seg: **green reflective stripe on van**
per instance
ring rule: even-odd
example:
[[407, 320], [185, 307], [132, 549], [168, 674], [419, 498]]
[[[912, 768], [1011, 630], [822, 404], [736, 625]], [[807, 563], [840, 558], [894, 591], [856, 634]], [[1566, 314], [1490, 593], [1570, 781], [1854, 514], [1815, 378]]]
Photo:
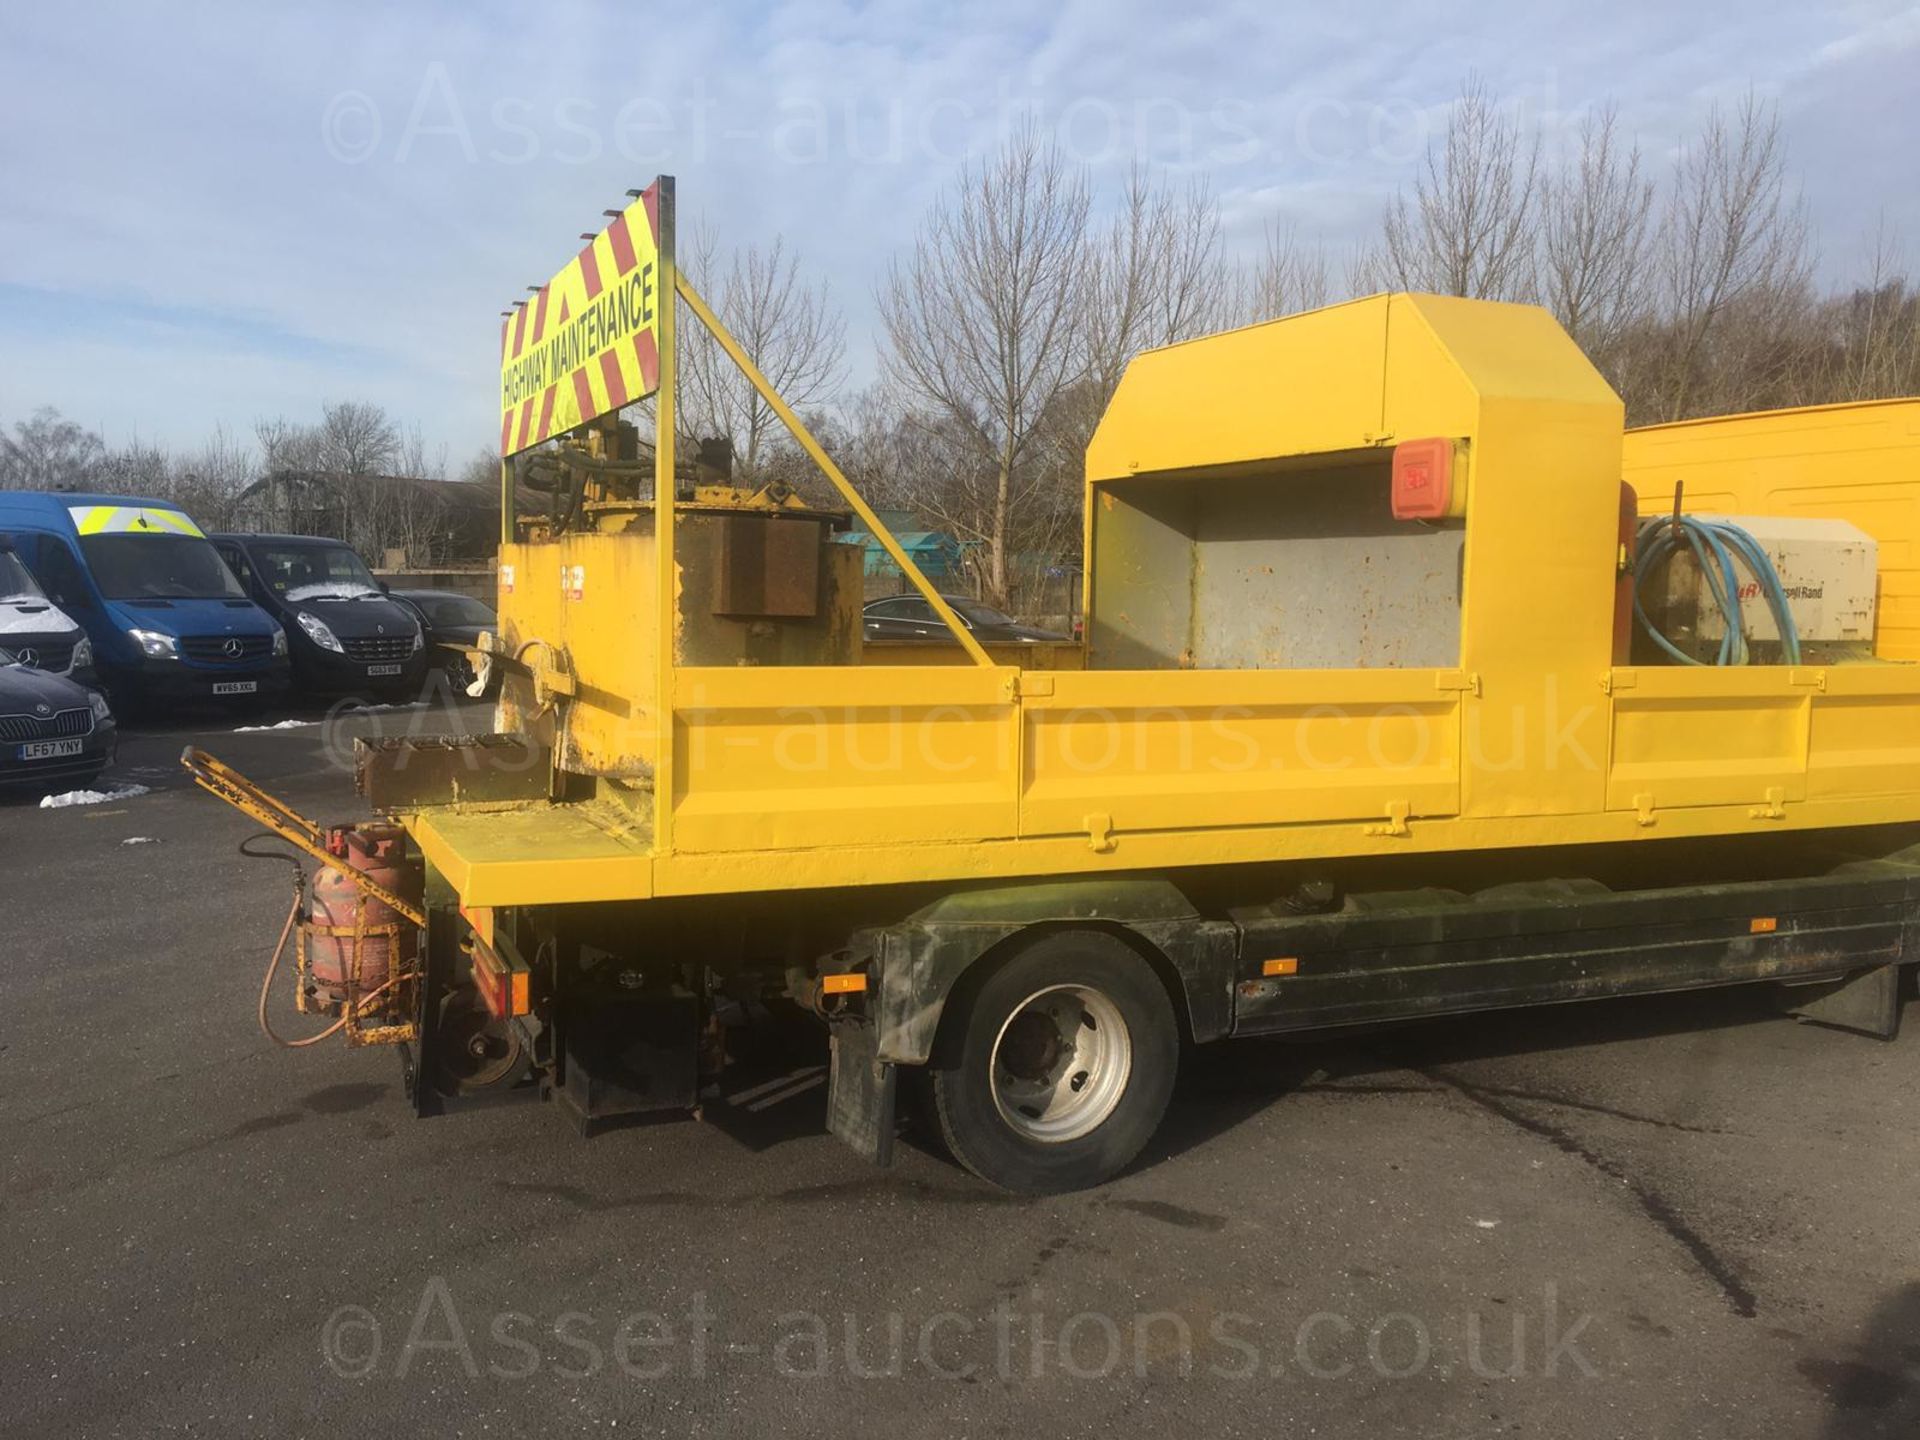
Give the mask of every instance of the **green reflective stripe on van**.
[[137, 506], [98, 505], [69, 507], [69, 514], [80, 536], [109, 533], [184, 535], [204, 539], [204, 534], [188, 516], [176, 510]]

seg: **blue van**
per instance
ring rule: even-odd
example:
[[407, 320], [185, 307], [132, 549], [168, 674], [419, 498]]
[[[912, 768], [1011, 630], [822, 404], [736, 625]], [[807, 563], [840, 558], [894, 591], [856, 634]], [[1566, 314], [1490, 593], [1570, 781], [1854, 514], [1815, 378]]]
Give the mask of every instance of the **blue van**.
[[130, 497], [37, 492], [0, 492], [0, 529], [48, 596], [87, 632], [102, 682], [117, 699], [194, 700], [264, 697], [284, 693], [290, 680], [286, 637], [274, 620], [253, 603], [194, 520], [171, 502]]

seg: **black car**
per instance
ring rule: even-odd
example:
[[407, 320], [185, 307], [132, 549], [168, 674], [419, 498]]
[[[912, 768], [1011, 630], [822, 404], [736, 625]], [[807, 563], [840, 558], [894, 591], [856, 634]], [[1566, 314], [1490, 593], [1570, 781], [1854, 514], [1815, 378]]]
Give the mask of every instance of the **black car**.
[[[916, 593], [873, 600], [864, 606], [863, 619], [864, 638], [867, 642], [908, 641], [958, 644], [954, 637], [926, 600]], [[971, 598], [945, 595], [941, 596], [980, 642], [1009, 644], [1069, 643], [1070, 636], [1021, 624], [1003, 612]]]
[[209, 537], [250, 596], [287, 634], [295, 688], [310, 693], [372, 695], [386, 700], [418, 697], [427, 671], [424, 632], [414, 612], [390, 597], [352, 548], [338, 540], [323, 537], [261, 534], [219, 534]]
[[83, 785], [97, 777], [114, 758], [116, 739], [115, 723], [104, 696], [69, 679], [22, 663], [9, 651], [0, 648], [0, 788], [31, 787], [46, 790], [62, 785]]
[[452, 645], [476, 646], [481, 631], [497, 631], [497, 616], [492, 607], [476, 597], [453, 591], [409, 589], [390, 591], [391, 596], [413, 610], [422, 625], [426, 637], [428, 665], [444, 672], [449, 685], [462, 694], [473, 679], [473, 666], [466, 656], [442, 647]]

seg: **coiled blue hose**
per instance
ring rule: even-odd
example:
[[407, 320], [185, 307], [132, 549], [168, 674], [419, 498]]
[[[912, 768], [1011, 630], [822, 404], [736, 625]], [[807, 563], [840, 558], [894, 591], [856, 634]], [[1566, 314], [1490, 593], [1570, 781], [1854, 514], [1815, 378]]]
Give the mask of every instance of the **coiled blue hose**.
[[1800, 645], [1791, 610], [1781, 582], [1768, 554], [1748, 531], [1725, 521], [1682, 515], [1677, 522], [1670, 516], [1645, 519], [1639, 525], [1633, 596], [1636, 618], [1649, 637], [1674, 659], [1688, 665], [1708, 664], [1682, 651], [1655, 627], [1642, 604], [1642, 589], [1649, 576], [1662, 572], [1684, 544], [1689, 548], [1723, 617], [1724, 629], [1714, 665], [1744, 665], [1751, 662], [1739, 598], [1740, 578], [1736, 560], [1753, 576], [1773, 613], [1783, 649], [1784, 664], [1800, 664]]

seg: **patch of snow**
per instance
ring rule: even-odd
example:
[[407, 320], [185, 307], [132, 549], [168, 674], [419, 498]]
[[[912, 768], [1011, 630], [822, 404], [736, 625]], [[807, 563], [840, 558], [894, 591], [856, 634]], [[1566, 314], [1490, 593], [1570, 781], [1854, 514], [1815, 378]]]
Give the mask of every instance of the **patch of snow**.
[[[78, 631], [79, 627], [60, 609], [41, 597], [20, 595], [0, 598], [0, 634], [38, 632]], [[21, 610], [8, 611], [12, 607], [31, 607]]]
[[1492, 1219], [1475, 1219], [1474, 1224], [1478, 1229], [1489, 1230], [1496, 1228], [1500, 1222]]
[[122, 840], [122, 845], [126, 846], [161, 843], [159, 837], [139, 836], [133, 836]]
[[83, 789], [43, 797], [39, 803], [39, 808], [63, 808], [75, 806], [109, 803], [151, 793], [148, 786], [131, 784], [103, 790]]
[[431, 701], [423, 700], [412, 702], [372, 704], [355, 703], [346, 706], [343, 713], [356, 714], [417, 709], [429, 706]]
[[235, 727], [231, 734], [284, 730], [307, 727], [320, 722], [310, 720], [288, 719], [274, 724], [260, 725], [251, 725]]
[[351, 581], [331, 581], [298, 586], [284, 592], [281, 598], [288, 602], [296, 602], [324, 599], [348, 599], [381, 594], [377, 589]]

